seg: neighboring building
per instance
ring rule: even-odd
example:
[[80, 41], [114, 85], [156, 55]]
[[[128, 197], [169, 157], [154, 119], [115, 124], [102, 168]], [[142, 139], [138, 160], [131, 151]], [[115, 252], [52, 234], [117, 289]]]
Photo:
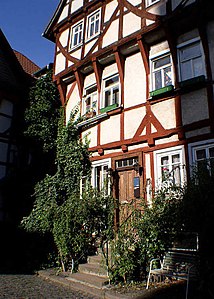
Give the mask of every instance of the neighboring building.
[[68, 122], [71, 110], [78, 104], [85, 119], [79, 126], [83, 137], [87, 135], [90, 140], [90, 150], [92, 154], [92, 182], [95, 187], [101, 188], [106, 177], [112, 175], [113, 193], [122, 205], [134, 198], [144, 197], [150, 204], [152, 196], [152, 190], [169, 181], [182, 186], [190, 173], [190, 168], [194, 163], [214, 158], [214, 101], [213, 94], [214, 60], [214, 2], [210, 0], [105, 0], [101, 1], [79, 0], [62, 0], [44, 33], [45, 37], [56, 43], [56, 49], [54, 67], [54, 80], [57, 84], [61, 95], [61, 100], [66, 112], [66, 122]]
[[[33, 73], [39, 70], [39, 67], [26, 57], [17, 51], [13, 51], [1, 30], [0, 31], [0, 221], [7, 220], [8, 217], [7, 212], [7, 192], [3, 194], [3, 187], [4, 183], [11, 175], [15, 173], [17, 169], [22, 167], [21, 163], [23, 162], [23, 151], [24, 147], [22, 135], [24, 111], [29, 90], [29, 88], [35, 79], [32, 77]], [[11, 192], [9, 189], [5, 191]]]

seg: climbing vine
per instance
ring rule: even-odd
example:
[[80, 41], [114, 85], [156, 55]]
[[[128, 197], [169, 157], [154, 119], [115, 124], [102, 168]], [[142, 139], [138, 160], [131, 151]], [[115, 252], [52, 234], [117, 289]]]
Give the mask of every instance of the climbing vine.
[[111, 213], [112, 209], [111, 205], [112, 199], [103, 192], [98, 192], [92, 189], [89, 184], [85, 187], [85, 191], [80, 192], [80, 185], [81, 179], [87, 177], [89, 182], [91, 172], [90, 155], [88, 151], [88, 142], [80, 139], [79, 132], [77, 126], [78, 120], [77, 115], [78, 111], [74, 110], [71, 114], [70, 121], [66, 127], [64, 124], [64, 119], [62, 115], [59, 125], [57, 143], [56, 162], [57, 171], [53, 176], [48, 175], [42, 180], [36, 184], [34, 197], [35, 197], [34, 206], [29, 216], [23, 219], [22, 224], [26, 230], [43, 233], [51, 233], [56, 246], [63, 270], [70, 268], [74, 269], [74, 263], [84, 257], [93, 246], [93, 242], [92, 233], [97, 238], [107, 234], [107, 229], [109, 226], [105, 221], [112, 222], [113, 218]]

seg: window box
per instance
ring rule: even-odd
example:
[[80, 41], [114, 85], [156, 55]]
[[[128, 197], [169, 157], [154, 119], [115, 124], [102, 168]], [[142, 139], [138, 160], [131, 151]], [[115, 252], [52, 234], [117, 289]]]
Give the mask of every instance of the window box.
[[110, 105], [106, 107], [100, 109], [100, 113], [104, 113], [108, 111], [112, 110], [118, 107], [118, 104], [116, 103], [111, 105]]
[[203, 82], [205, 82], [205, 77], [206, 76], [202, 75], [200, 76], [186, 80], [183, 81], [179, 83], [181, 88], [182, 87], [183, 87], [197, 84]]
[[155, 90], [151, 92], [150, 91], [150, 96], [152, 97], [162, 94], [169, 92], [173, 90], [174, 90], [174, 86], [172, 85], [168, 85], [170, 86], [166, 86], [159, 89]]

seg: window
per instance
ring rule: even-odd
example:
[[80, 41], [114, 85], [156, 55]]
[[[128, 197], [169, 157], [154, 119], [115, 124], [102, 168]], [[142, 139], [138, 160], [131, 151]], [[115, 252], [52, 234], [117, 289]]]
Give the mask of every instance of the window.
[[88, 17], [87, 35], [87, 39], [89, 39], [93, 37], [94, 36], [95, 36], [100, 33], [101, 16], [101, 10], [99, 10], [95, 12]]
[[106, 107], [115, 104], [119, 104], [120, 97], [119, 94], [119, 74], [112, 76], [104, 80], [103, 100], [102, 107]]
[[82, 44], [83, 40], [83, 22], [81, 22], [72, 27], [71, 40], [71, 47], [70, 47], [71, 49], [76, 47]]
[[179, 63], [180, 77], [180, 81], [188, 80], [189, 79], [200, 76], [205, 74], [205, 71], [203, 57], [203, 53], [201, 43], [199, 40], [195, 40], [194, 42], [178, 46], [178, 55]]
[[157, 184], [158, 186], [169, 185], [174, 185], [181, 186], [184, 182], [185, 175], [184, 170], [185, 169], [184, 164], [184, 158], [183, 149], [179, 147], [177, 148], [171, 149], [158, 151], [155, 153], [156, 157], [156, 174]]
[[172, 79], [172, 63], [170, 54], [169, 54], [156, 58], [152, 59], [151, 64], [152, 62], [152, 90], [156, 90], [167, 86], [172, 85], [173, 80]]
[[147, 0], [146, 3], [147, 6], [149, 6], [160, 1], [161, 0]]
[[134, 158], [129, 158], [121, 160], [116, 161], [116, 166], [117, 170], [119, 168], [129, 167], [133, 167], [138, 165], [138, 157], [132, 157]]
[[208, 170], [210, 174], [214, 174], [214, 143], [210, 144], [199, 145], [194, 147], [192, 147], [193, 163], [196, 164], [196, 165], [198, 169], [203, 171]]
[[102, 161], [97, 161], [93, 163], [92, 164], [92, 186], [98, 190], [98, 191], [105, 190], [103, 191], [107, 194], [106, 195], [110, 193], [110, 186], [108, 177], [108, 170], [110, 166], [110, 161], [111, 160], [107, 159]]
[[97, 88], [96, 86], [92, 86], [88, 88], [87, 88], [85, 92], [85, 96], [83, 101], [83, 114], [88, 114], [86, 113], [93, 112], [95, 115], [97, 112]]

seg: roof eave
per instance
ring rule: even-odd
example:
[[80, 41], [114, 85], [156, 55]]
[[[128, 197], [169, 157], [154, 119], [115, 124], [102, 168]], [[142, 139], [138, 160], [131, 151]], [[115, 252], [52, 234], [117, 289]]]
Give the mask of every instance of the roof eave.
[[57, 8], [53, 16], [46, 27], [43, 33], [42, 32], [42, 36], [49, 40], [53, 42], [55, 42], [55, 37], [53, 32], [53, 28], [57, 21], [59, 17], [61, 12], [62, 12], [63, 7], [66, 1], [67, 0], [61, 0], [59, 3]]

